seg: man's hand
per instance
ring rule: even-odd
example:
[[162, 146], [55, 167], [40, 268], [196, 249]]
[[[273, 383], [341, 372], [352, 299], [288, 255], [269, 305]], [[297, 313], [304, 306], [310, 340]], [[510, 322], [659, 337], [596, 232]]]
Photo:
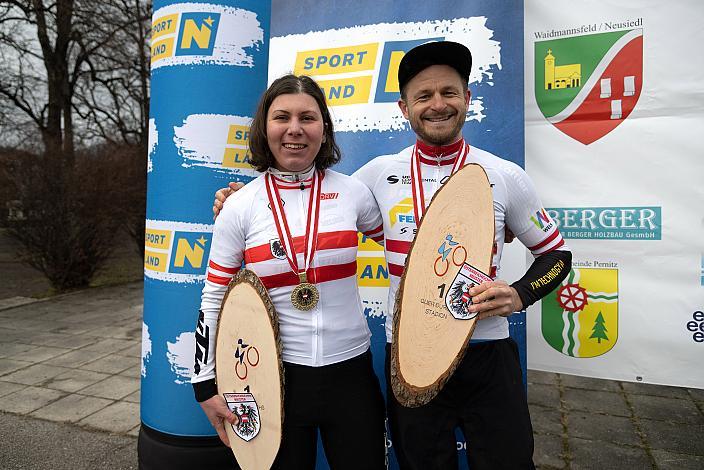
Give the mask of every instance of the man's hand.
[[238, 419], [229, 409], [223, 397], [219, 395], [215, 395], [207, 400], [200, 403], [201, 406], [211, 424], [216, 430], [221, 441], [228, 447], [230, 447], [228, 436], [225, 430], [226, 422], [233, 425], [237, 423]]
[[493, 316], [498, 315], [506, 317], [517, 311], [521, 310], [523, 306], [517, 291], [502, 280], [496, 280], [483, 283], [470, 289], [469, 293], [472, 298], [472, 304], [469, 308], [469, 313], [479, 312], [478, 318], [479, 320]]
[[230, 182], [227, 188], [222, 188], [218, 190], [215, 194], [215, 198], [213, 206], [213, 214], [214, 212], [213, 220], [215, 220], [223, 206], [223, 204], [228, 197], [235, 192], [244, 187], [244, 183], [240, 182]]

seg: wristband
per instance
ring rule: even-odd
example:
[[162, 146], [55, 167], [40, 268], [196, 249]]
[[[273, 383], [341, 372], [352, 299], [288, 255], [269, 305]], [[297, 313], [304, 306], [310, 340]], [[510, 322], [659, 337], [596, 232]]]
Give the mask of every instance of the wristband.
[[192, 383], [192, 385], [196, 399], [199, 403], [205, 401], [214, 396], [218, 394], [217, 386], [215, 380], [216, 379], [209, 379], [201, 382]]

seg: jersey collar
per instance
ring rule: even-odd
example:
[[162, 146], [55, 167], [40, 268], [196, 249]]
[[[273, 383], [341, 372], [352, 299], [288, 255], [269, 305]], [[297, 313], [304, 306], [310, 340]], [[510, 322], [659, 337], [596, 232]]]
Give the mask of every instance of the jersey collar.
[[299, 172], [293, 172], [281, 171], [271, 166], [267, 171], [273, 176], [274, 181], [279, 189], [302, 189], [310, 187], [312, 183], [313, 174], [316, 169], [314, 163], [308, 168]]
[[416, 144], [419, 154], [420, 162], [425, 164], [437, 166], [453, 165], [463, 146], [464, 141], [461, 137], [459, 140], [451, 144], [443, 146], [433, 146], [417, 140]]

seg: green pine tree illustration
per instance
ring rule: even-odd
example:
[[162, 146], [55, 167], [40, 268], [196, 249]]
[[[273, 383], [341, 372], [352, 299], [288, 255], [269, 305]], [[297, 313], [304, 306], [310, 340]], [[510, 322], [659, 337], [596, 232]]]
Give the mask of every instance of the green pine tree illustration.
[[597, 339], [598, 343], [601, 343], [601, 339], [609, 341], [607, 334], [607, 329], [605, 325], [605, 321], [602, 315], [601, 310], [598, 314], [592, 329], [593, 331], [592, 336], [591, 334], [590, 339], [595, 338]]

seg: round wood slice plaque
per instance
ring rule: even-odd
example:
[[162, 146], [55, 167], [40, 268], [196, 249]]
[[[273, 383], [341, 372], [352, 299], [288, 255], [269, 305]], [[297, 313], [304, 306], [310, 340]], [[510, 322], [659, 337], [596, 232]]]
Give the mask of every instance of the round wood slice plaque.
[[281, 358], [281, 345], [278, 334], [278, 323], [276, 311], [266, 289], [256, 275], [251, 271], [243, 269], [232, 280], [223, 301], [219, 317], [216, 344], [216, 376], [219, 395], [224, 397], [229, 407], [239, 418], [238, 425], [225, 425], [231, 448], [240, 466], [245, 470], [270, 468], [278, 452], [282, 435], [283, 411], [283, 368]]
[[450, 177], [434, 196], [418, 227], [418, 231], [407, 258], [396, 300], [394, 314], [391, 372], [392, 389], [399, 402], [407, 408], [424, 405], [437, 395], [462, 359], [477, 320], [466, 310], [472, 301], [467, 291], [473, 285], [489, 279], [494, 239], [494, 215], [492, 191], [484, 169], [479, 164], [468, 164]]

